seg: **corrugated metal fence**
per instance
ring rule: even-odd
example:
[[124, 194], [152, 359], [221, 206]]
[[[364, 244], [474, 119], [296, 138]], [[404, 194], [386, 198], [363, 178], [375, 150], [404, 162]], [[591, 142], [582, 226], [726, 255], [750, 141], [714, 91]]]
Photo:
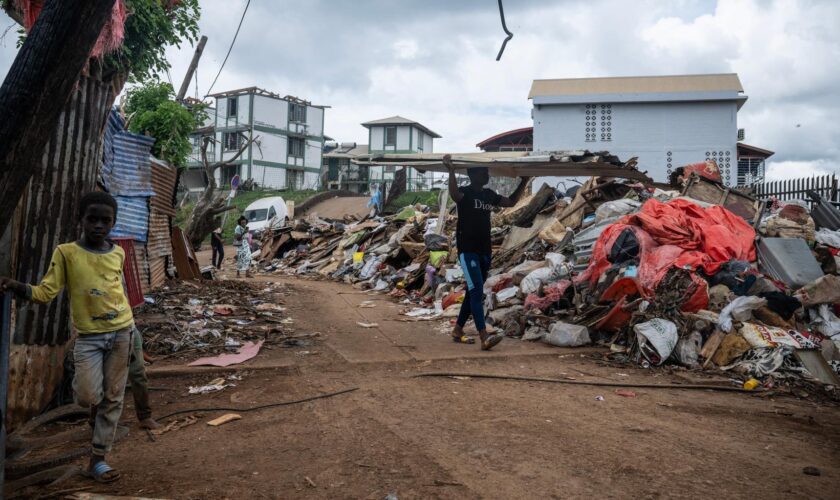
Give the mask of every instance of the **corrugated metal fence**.
[[834, 175], [826, 175], [807, 178], [803, 178], [783, 180], [759, 183], [752, 186], [757, 197], [762, 199], [774, 197], [780, 200], [789, 200], [798, 199], [811, 201], [806, 192], [811, 191], [816, 192], [825, 199], [836, 204], [840, 202], [840, 192], [838, 192], [838, 178]]

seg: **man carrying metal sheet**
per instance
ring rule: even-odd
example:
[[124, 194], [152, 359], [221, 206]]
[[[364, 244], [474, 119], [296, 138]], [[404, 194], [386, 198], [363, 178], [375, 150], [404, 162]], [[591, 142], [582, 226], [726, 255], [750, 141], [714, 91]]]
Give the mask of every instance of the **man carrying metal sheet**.
[[442, 160], [449, 173], [448, 186], [449, 193], [456, 204], [458, 216], [456, 234], [456, 242], [459, 262], [463, 270], [467, 288], [457, 321], [452, 333], [453, 342], [471, 344], [476, 340], [464, 334], [463, 328], [471, 314], [479, 334], [482, 350], [489, 350], [500, 342], [504, 336], [500, 333], [489, 335], [486, 328], [483, 307], [483, 291], [484, 283], [490, 268], [492, 247], [491, 242], [491, 211], [497, 207], [513, 207], [526, 188], [528, 179], [523, 177], [519, 185], [510, 197], [505, 197], [485, 187], [489, 180], [489, 170], [485, 167], [467, 168], [470, 186], [458, 187], [455, 175], [455, 167], [449, 154], [445, 155]]

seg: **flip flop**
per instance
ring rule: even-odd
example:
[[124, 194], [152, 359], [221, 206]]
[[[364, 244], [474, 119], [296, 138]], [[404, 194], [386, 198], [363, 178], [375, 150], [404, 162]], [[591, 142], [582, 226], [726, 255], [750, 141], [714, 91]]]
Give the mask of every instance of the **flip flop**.
[[481, 345], [481, 349], [487, 351], [491, 349], [502, 341], [504, 337], [502, 334], [495, 334], [487, 336], [484, 340], [483, 338]]
[[88, 470], [85, 475], [99, 483], [110, 483], [120, 479], [120, 473], [111, 467], [104, 461], [99, 461], [93, 466], [92, 470]]
[[474, 344], [475, 342], [475, 338], [465, 335], [459, 336], [461, 337], [453, 336], [451, 337], [453, 341], [453, 342], [457, 343], [466, 344]]

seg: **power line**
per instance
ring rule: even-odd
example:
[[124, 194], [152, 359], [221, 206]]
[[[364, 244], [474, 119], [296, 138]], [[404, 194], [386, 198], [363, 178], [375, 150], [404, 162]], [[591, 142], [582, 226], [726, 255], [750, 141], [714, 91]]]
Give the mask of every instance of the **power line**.
[[234, 45], [239, 33], [246, 14], [250, 4], [250, 0], [248, 0], [245, 7], [241, 18], [232, 41], [225, 57], [222, 64], [207, 93], [205, 97], [210, 94], [218, 79], [226, 63]]

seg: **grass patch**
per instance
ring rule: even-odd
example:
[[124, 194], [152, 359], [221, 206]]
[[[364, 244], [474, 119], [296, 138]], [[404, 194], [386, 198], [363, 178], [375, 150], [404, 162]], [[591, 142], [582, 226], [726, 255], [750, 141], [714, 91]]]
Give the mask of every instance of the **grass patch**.
[[435, 208], [438, 206], [439, 189], [435, 191], [417, 191], [405, 193], [399, 196], [390, 204], [384, 208], [388, 211], [397, 211], [402, 208], [409, 205], [413, 205], [417, 203]]

